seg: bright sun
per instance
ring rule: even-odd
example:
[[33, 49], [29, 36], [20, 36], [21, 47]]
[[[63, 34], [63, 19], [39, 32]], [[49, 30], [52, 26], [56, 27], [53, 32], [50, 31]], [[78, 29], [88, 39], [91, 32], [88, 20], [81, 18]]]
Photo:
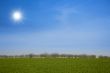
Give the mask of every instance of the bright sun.
[[14, 11], [12, 14], [12, 19], [13, 17], [14, 21], [21, 21], [22, 19], [22, 12], [18, 11]]

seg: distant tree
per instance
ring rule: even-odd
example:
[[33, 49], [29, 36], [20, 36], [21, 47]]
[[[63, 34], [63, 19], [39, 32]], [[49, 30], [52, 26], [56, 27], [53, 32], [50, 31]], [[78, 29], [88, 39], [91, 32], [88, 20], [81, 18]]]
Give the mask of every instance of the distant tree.
[[83, 54], [78, 56], [80, 58], [96, 58], [96, 55], [89, 55]]
[[65, 54], [62, 54], [59, 56], [64, 58], [68, 56]]
[[87, 58], [89, 57], [85, 54], [81, 54], [83, 55], [78, 55], [79, 58]]
[[54, 53], [49, 56], [53, 57], [59, 57], [61, 56], [57, 53]]
[[75, 55], [69, 54], [67, 55], [66, 56], [66, 57], [71, 58], [75, 57], [73, 56]]
[[90, 55], [89, 58], [96, 58], [96, 55]]
[[104, 56], [100, 55], [99, 58], [110, 58], [109, 56]]
[[73, 55], [74, 58], [79, 58], [79, 55]]
[[34, 54], [29, 54], [29, 56], [28, 54], [29, 58], [33, 58]]
[[0, 58], [8, 58], [8, 56], [6, 55], [0, 55]]
[[49, 54], [45, 53], [44, 54], [40, 54], [40, 57], [49, 57]]

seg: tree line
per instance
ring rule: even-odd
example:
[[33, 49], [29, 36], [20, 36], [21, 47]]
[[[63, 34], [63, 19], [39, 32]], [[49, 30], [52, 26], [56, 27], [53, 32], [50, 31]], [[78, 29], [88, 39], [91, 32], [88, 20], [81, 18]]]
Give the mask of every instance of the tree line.
[[56, 53], [50, 54], [45, 53], [43, 54], [35, 54], [21, 55], [12, 55], [14, 56], [6, 55], [0, 55], [0, 58], [110, 58], [109, 56], [104, 56], [100, 55], [100, 56], [93, 55], [89, 55], [83, 54], [79, 55], [67, 54], [60, 54]]

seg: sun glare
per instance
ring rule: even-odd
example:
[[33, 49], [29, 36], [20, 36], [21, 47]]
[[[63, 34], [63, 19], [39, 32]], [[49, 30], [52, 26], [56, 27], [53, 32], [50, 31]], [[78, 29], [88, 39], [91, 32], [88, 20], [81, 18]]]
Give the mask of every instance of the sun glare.
[[22, 12], [18, 11], [15, 11], [12, 13], [12, 17], [14, 21], [21, 21], [23, 16], [22, 17]]

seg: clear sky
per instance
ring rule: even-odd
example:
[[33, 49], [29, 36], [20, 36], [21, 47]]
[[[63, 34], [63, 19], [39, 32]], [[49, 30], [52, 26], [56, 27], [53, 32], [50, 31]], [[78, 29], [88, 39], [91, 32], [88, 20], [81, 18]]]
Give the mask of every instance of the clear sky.
[[[108, 55], [110, 56], [110, 10], [110, 0], [0, 0], [0, 54], [14, 55], [17, 54], [27, 54], [32, 53], [36, 54], [43, 53], [61, 53], [80, 54], [89, 54], [104, 55]], [[12, 20], [12, 12], [17, 10], [21, 10], [23, 17], [22, 21], [18, 22], [14, 22], [14, 20]]]

